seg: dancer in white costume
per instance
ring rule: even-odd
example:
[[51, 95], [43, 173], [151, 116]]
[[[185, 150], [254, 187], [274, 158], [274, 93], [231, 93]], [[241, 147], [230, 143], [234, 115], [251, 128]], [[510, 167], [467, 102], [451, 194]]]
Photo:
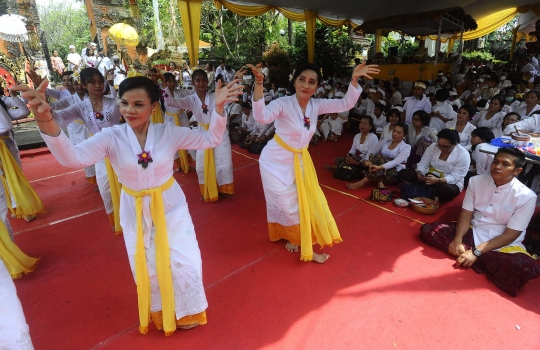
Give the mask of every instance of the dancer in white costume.
[[[103, 96], [104, 86], [104, 78], [100, 71], [94, 68], [84, 68], [80, 74], [80, 83], [87, 91], [89, 98], [72, 105], [66, 109], [52, 112], [61, 128], [67, 127], [71, 122], [77, 119], [82, 120], [87, 130], [90, 135], [96, 135], [104, 129], [118, 124], [121, 117], [116, 99], [111, 95]], [[105, 208], [112, 226], [114, 226], [115, 220], [113, 202], [105, 160], [102, 158], [95, 163], [96, 178], [100, 193], [104, 203]], [[117, 226], [115, 230], [118, 235], [121, 232]], [[112, 87], [113, 82], [109, 80], [109, 86]]]
[[224, 104], [240, 95], [240, 86], [233, 87], [236, 81], [222, 88], [220, 83], [215, 94], [216, 108], [209, 117], [209, 131], [197, 130], [163, 124], [154, 124], [150, 122], [151, 109], [157, 105], [160, 91], [152, 81], [144, 77], [135, 77], [124, 80], [119, 87], [120, 111], [128, 123], [108, 128], [76, 146], [71, 144], [50, 113], [50, 108], [44, 100], [45, 83], [35, 90], [22, 86], [18, 88], [28, 100], [46, 142], [54, 156], [66, 167], [83, 167], [108, 156], [122, 185], [120, 212], [125, 242], [130, 264], [135, 277], [138, 292], [140, 332], [147, 333], [150, 316], [159, 330], [163, 327], [166, 335], [171, 335], [177, 327], [189, 328], [206, 323], [206, 313], [207, 303], [202, 282], [202, 269], [200, 253], [184, 193], [174, 179], [171, 164], [178, 149], [202, 149], [214, 147], [220, 143], [225, 131]]
[[380, 71], [373, 65], [358, 65], [352, 73], [351, 83], [345, 96], [338, 100], [316, 99], [312, 98], [322, 78], [319, 67], [312, 64], [305, 64], [297, 67], [293, 77], [294, 87], [296, 91], [294, 95], [277, 99], [265, 106], [263, 95], [263, 84], [264, 76], [260, 69], [248, 64], [255, 78], [255, 90], [253, 108], [254, 117], [258, 122], [267, 124], [275, 121], [276, 134], [263, 150], [260, 159], [261, 174], [267, 207], [268, 225], [271, 241], [282, 239], [287, 240], [286, 249], [292, 252], [298, 252], [298, 245], [301, 245], [300, 260], [324, 263], [328, 258], [329, 254], [318, 254], [313, 251], [312, 244], [319, 243], [321, 247], [342, 241], [338, 230], [323, 193], [319, 186], [315, 170], [307, 148], [316, 128], [318, 116], [328, 113], [339, 113], [350, 109], [354, 106], [362, 91], [357, 80], [362, 76], [370, 78], [369, 74], [376, 74]]
[[[224, 136], [221, 143], [212, 150], [198, 150], [196, 158], [196, 169], [198, 176], [200, 186], [201, 194], [206, 202], [218, 201], [218, 193], [226, 197], [230, 197], [234, 192], [231, 146], [227, 130], [224, 130]], [[173, 93], [167, 87], [165, 98], [166, 105], [177, 108], [191, 110], [199, 125], [199, 130], [204, 130], [208, 127], [211, 114], [215, 107], [215, 98], [214, 93], [208, 92], [208, 82], [207, 73], [199, 69], [193, 72], [192, 79], [196, 93], [192, 95], [182, 98], [175, 98]], [[208, 169], [204, 164], [208, 164], [214, 169]]]

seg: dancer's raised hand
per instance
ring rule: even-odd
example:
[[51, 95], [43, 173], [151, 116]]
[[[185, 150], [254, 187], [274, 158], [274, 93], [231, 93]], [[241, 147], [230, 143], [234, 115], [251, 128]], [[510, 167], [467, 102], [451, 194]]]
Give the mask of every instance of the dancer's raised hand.
[[363, 76], [367, 78], [372, 80], [373, 79], [370, 75], [379, 74], [380, 70], [378, 69], [378, 65], [368, 65], [367, 66], [365, 62], [361, 64], [356, 66], [353, 71], [352, 76], [352, 82], [356, 82], [359, 78]]
[[224, 105], [229, 102], [238, 101], [238, 96], [243, 94], [243, 86], [237, 83], [240, 81], [236, 79], [230, 83], [224, 86], [220, 80], [216, 83], [215, 100], [215, 104], [216, 112], [222, 116], [224, 116], [223, 109]]

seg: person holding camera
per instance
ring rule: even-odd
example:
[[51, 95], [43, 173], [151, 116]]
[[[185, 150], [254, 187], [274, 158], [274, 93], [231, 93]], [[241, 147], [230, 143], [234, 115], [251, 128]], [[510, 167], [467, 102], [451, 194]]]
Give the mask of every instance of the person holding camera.
[[259, 67], [247, 65], [252, 71], [255, 83], [253, 110], [255, 120], [261, 123], [268, 124], [275, 121], [276, 134], [263, 150], [260, 159], [260, 167], [267, 208], [268, 227], [271, 241], [286, 240], [286, 249], [291, 252], [298, 252], [300, 244], [300, 260], [305, 261], [314, 261], [322, 264], [329, 258], [328, 254], [314, 253], [312, 245], [316, 242], [322, 247], [342, 241], [336, 224], [325, 197], [319, 185], [313, 163], [307, 149], [310, 141], [316, 130], [318, 115], [352, 109], [358, 99], [362, 89], [357, 82], [361, 75], [371, 79], [370, 75], [380, 73], [375, 65], [359, 65], [353, 70], [350, 88], [343, 99], [312, 99], [322, 79], [320, 68], [314, 64], [306, 63], [296, 68], [292, 79], [294, 94], [274, 100], [266, 106], [263, 96], [264, 75]]

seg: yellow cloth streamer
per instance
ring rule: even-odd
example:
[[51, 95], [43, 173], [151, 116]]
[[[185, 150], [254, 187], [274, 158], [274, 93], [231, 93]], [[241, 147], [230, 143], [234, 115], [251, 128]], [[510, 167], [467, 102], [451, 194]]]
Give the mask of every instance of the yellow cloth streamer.
[[[189, 163], [186, 150], [180, 150], [178, 151], [182, 172], [183, 172], [187, 174], [189, 171]], [[165, 114], [174, 118], [174, 121], [176, 126], [180, 126], [179, 117], [179, 115], [185, 110], [181, 110], [177, 113], [173, 113], [167, 112]]]
[[151, 122], [155, 124], [164, 124], [164, 119], [163, 112], [160, 105], [156, 105], [152, 110], [151, 118]]
[[114, 221], [115, 231], [116, 235], [122, 234], [122, 229], [120, 223], [120, 210], [119, 212], [120, 204], [120, 199], [121, 185], [118, 180], [117, 176], [107, 156], [105, 162], [110, 188], [112, 203], [113, 203]]
[[4, 223], [0, 219], [0, 256], [10, 274], [13, 279], [17, 279], [35, 270], [39, 262], [39, 258], [30, 257], [23, 253], [11, 239]]
[[[218, 191], [216, 175], [216, 171], [214, 155], [214, 149], [205, 149], [204, 152], [204, 189], [203, 194], [205, 202], [213, 202], [218, 200]], [[204, 127], [205, 131], [209, 129], [209, 124], [198, 124], [203, 127]]]
[[[319, 185], [315, 169], [307, 147], [300, 149], [294, 149], [288, 145], [276, 134], [274, 138], [278, 144], [287, 150], [294, 153], [294, 169], [298, 197], [300, 225], [301, 255], [301, 260], [310, 262], [313, 258], [313, 253], [311, 233], [313, 231], [318, 242], [321, 247], [327, 245], [331, 246], [335, 243], [342, 242], [336, 223], [331, 213], [326, 199]], [[300, 156], [302, 156], [303, 172], [300, 163]]]
[[[3, 140], [9, 138], [9, 136], [0, 136], [0, 159], [3, 170], [2, 182], [6, 195], [7, 206], [14, 215], [18, 218], [22, 218], [26, 216], [31, 216], [46, 211], [40, 199], [29, 183], [27, 179], [14, 158]], [[12, 198], [14, 198], [16, 207], [13, 207]]]
[[167, 336], [173, 334], [176, 329], [175, 307], [174, 292], [172, 282], [172, 276], [170, 266], [170, 253], [166, 220], [163, 199], [163, 192], [172, 186], [175, 181], [172, 176], [169, 180], [159, 187], [151, 189], [136, 191], [123, 186], [124, 192], [129, 195], [135, 197], [137, 224], [137, 239], [135, 257], [135, 270], [138, 299], [139, 316], [140, 322], [139, 331], [143, 334], [147, 334], [150, 317], [150, 305], [151, 297], [143, 234], [143, 198], [150, 195], [150, 210], [154, 227], [156, 231], [155, 239], [156, 255], [156, 269], [162, 302], [163, 321], [164, 331]]

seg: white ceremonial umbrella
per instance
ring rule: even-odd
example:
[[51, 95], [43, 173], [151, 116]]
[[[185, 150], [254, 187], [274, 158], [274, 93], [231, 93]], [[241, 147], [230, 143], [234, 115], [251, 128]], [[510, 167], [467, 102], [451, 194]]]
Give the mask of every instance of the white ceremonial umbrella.
[[13, 42], [21, 42], [28, 41], [28, 32], [25, 23], [25, 17], [19, 15], [13, 14], [12, 15], [9, 10], [7, 14], [0, 16], [0, 38], [6, 41]]

